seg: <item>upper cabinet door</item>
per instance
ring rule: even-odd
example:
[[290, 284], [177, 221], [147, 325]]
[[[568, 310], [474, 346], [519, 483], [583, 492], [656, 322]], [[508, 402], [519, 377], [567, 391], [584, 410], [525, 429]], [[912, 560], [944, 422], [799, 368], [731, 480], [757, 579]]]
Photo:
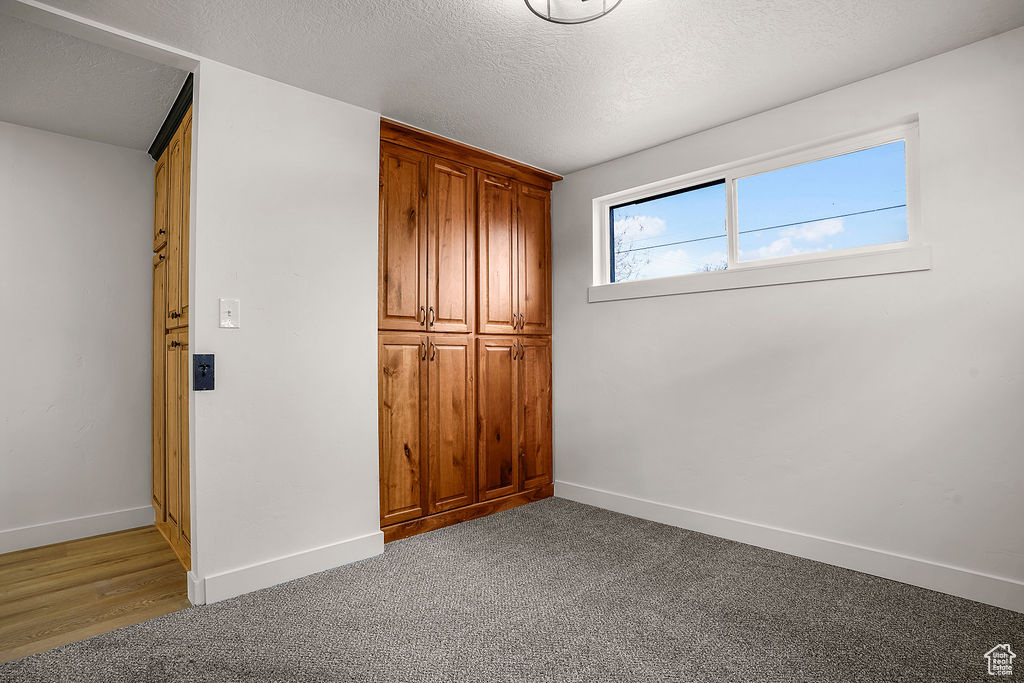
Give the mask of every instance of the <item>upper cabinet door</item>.
[[379, 329], [426, 331], [427, 317], [427, 208], [428, 156], [422, 153], [386, 143], [381, 143], [379, 241]]
[[427, 330], [434, 332], [472, 332], [475, 306], [475, 194], [474, 171], [472, 167], [442, 159], [431, 157], [429, 168], [428, 217], [428, 295]]
[[382, 333], [379, 337], [379, 447], [380, 509], [382, 526], [417, 518], [425, 514], [426, 499], [427, 401], [427, 389], [428, 337], [423, 334]]
[[476, 445], [474, 391], [474, 373], [475, 359], [472, 337], [467, 335], [432, 335], [428, 342], [428, 370], [429, 474], [428, 513], [432, 514], [467, 505], [476, 501]]
[[179, 282], [179, 310], [180, 316], [178, 320], [180, 326], [189, 325], [189, 296], [190, 216], [190, 191], [192, 152], [192, 107], [190, 106], [184, 117], [180, 127], [182, 134], [181, 148], [182, 152], [180, 215], [179, 244], [179, 272], [177, 273]]
[[547, 191], [517, 182], [517, 195], [518, 271], [518, 332], [528, 334], [551, 334], [551, 296], [550, 195]]
[[506, 334], [516, 332], [518, 300], [516, 275], [517, 245], [515, 215], [515, 194], [513, 181], [507, 178], [480, 172], [478, 176], [478, 280], [479, 288], [478, 332]]
[[549, 337], [522, 337], [518, 339], [517, 395], [519, 439], [520, 489], [525, 490], [549, 484], [552, 480], [552, 403], [551, 342]]
[[167, 222], [168, 226], [166, 306], [167, 310], [166, 323], [167, 329], [173, 329], [181, 326], [181, 284], [180, 275], [182, 262], [181, 235], [183, 163], [182, 129], [179, 127], [166, 148], [168, 184], [167, 201]]
[[154, 213], [153, 236], [153, 252], [159, 251], [167, 242], [168, 237], [167, 206], [168, 184], [167, 161], [168, 153], [166, 148], [156, 163], [154, 173]]

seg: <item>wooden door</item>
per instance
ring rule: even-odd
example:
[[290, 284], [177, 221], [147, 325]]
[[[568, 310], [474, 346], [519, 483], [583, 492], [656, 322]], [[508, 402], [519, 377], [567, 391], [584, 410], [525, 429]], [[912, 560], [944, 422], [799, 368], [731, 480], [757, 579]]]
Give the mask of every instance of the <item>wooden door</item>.
[[379, 213], [379, 314], [378, 325], [380, 329], [415, 331], [426, 329], [427, 315], [427, 206], [428, 158], [426, 154], [386, 143], [381, 143]]
[[517, 182], [517, 207], [516, 211], [518, 248], [518, 313], [519, 317], [518, 332], [528, 334], [551, 334], [550, 205], [550, 195], [548, 191]]
[[478, 439], [479, 499], [483, 501], [514, 493], [519, 490], [519, 475], [517, 441], [517, 417], [515, 389], [518, 348], [515, 338], [488, 337], [477, 339], [478, 385]]
[[166, 302], [167, 308], [166, 329], [173, 329], [181, 326], [181, 285], [180, 276], [182, 260], [181, 245], [181, 231], [183, 162], [182, 129], [179, 127], [166, 148], [168, 181], [167, 204], [168, 237], [167, 246], [167, 279]]
[[477, 193], [478, 227], [478, 328], [481, 333], [507, 334], [516, 332], [518, 299], [516, 272], [517, 246], [515, 216], [515, 195], [512, 181], [508, 178], [479, 172]]
[[176, 370], [178, 375], [177, 388], [177, 432], [173, 437], [178, 441], [179, 465], [179, 475], [180, 522], [179, 526], [182, 545], [178, 553], [186, 569], [190, 570], [191, 545], [191, 510], [190, 487], [190, 466], [189, 407], [191, 364], [187, 331], [179, 332], [178, 363]]
[[431, 157], [429, 164], [427, 270], [428, 274], [427, 329], [433, 332], [472, 332], [475, 306], [475, 212], [476, 192], [473, 167], [443, 159]]
[[474, 390], [474, 374], [475, 357], [471, 337], [467, 335], [432, 335], [428, 341], [428, 374], [429, 470], [428, 515], [470, 504], [476, 501], [476, 444]]
[[166, 453], [165, 440], [165, 417], [164, 405], [165, 399], [164, 372], [165, 352], [164, 348], [165, 336], [164, 330], [166, 310], [165, 292], [166, 280], [166, 255], [165, 250], [153, 256], [152, 366], [152, 502], [155, 513], [155, 520], [159, 523], [165, 521], [165, 479], [166, 475], [165, 464]]
[[520, 490], [532, 489], [552, 482], [552, 402], [551, 341], [549, 337], [522, 337], [518, 339], [516, 386], [518, 417], [518, 430], [520, 478]]
[[156, 163], [154, 173], [154, 213], [153, 236], [153, 252], [159, 251], [166, 243], [168, 235], [167, 212], [168, 179], [167, 166], [167, 150], [165, 149]]
[[427, 504], [425, 481], [427, 465], [426, 452], [428, 445], [427, 422], [427, 388], [428, 338], [426, 334], [390, 333], [386, 332], [379, 335], [379, 373], [380, 493], [382, 526], [416, 518], [424, 515]]
[[181, 145], [182, 151], [179, 232], [178, 286], [179, 326], [187, 326], [189, 322], [189, 290], [190, 236], [190, 189], [192, 154], [192, 107], [190, 106], [184, 117], [180, 126], [182, 140]]
[[166, 519], [168, 540], [174, 547], [180, 534], [181, 514], [181, 457], [179, 385], [181, 381], [179, 367], [181, 363], [181, 345], [182, 332], [170, 332], [165, 337], [164, 383], [165, 393], [164, 407], [165, 413], [165, 463]]

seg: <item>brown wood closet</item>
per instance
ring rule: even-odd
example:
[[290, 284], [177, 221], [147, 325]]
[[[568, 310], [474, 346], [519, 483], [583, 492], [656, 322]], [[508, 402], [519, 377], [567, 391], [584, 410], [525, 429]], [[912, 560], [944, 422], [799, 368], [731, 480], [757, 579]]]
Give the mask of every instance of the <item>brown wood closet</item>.
[[397, 123], [381, 119], [379, 244], [379, 397], [381, 526], [387, 542], [552, 496], [550, 189], [558, 176]]
[[188, 339], [189, 302], [189, 230], [192, 133], [192, 110], [190, 105], [154, 166], [153, 279], [153, 385], [152, 496], [156, 526], [166, 539], [186, 570], [190, 569], [191, 547], [191, 513], [189, 479], [189, 373], [190, 361]]

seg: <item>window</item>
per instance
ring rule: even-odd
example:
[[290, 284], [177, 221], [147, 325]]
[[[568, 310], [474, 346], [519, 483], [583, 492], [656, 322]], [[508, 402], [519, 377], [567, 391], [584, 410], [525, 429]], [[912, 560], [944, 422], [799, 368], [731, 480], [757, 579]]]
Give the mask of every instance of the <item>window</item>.
[[[908, 171], [916, 146], [916, 122], [888, 130], [746, 162], [735, 163], [595, 199], [595, 288], [614, 286], [621, 292], [653, 292], [642, 296], [739, 287], [927, 269], [931, 259], [915, 229], [914, 182]], [[842, 267], [807, 267], [806, 264], [847, 259]], [[912, 259], [891, 255], [895, 252], [907, 253], [921, 247]], [[754, 275], [768, 267], [775, 268], [770, 278]], [[667, 278], [676, 285], [642, 283]], [[795, 279], [788, 279], [783, 266], [802, 265], [790, 269]], [[596, 300], [629, 297], [603, 293]]]
[[617, 282], [723, 269], [727, 268], [727, 251], [725, 179], [658, 195], [644, 199], [610, 207], [610, 254], [611, 282]]

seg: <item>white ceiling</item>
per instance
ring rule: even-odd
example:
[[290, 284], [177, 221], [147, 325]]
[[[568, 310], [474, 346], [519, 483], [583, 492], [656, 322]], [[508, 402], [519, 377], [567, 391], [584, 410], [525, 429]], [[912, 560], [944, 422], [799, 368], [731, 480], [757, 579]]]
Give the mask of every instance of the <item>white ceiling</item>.
[[148, 149], [188, 73], [0, 14], [0, 120], [82, 138], [144, 150]]
[[381, 112], [387, 116], [558, 172], [568, 172], [799, 99], [970, 43], [1024, 24], [1023, 0], [626, 0], [607, 17], [585, 25], [565, 26], [543, 23], [518, 0], [46, 0], [62, 9], [281, 81]]

